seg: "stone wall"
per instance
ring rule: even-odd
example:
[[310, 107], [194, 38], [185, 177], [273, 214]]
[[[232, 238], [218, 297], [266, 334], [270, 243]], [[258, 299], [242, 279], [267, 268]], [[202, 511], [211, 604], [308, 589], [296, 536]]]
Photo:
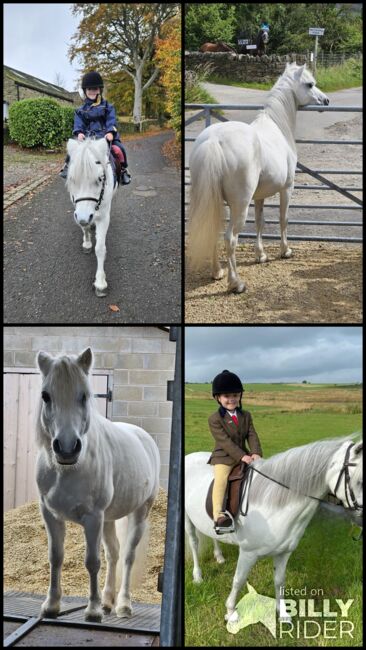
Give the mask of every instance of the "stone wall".
[[191, 70], [203, 65], [210, 65], [211, 73], [220, 76], [243, 82], [270, 82], [276, 80], [283, 72], [287, 62], [295, 61], [299, 64], [303, 64], [307, 59], [306, 55], [291, 54], [284, 56], [268, 55], [258, 56], [252, 56], [247, 54], [215, 53], [185, 52], [185, 66], [186, 70]]
[[111, 420], [123, 421], [138, 425], [151, 434], [159, 448], [161, 461], [160, 485], [167, 489], [168, 483], [172, 402], [167, 400], [167, 381], [174, 378], [176, 343], [169, 340], [169, 333], [152, 326], [129, 327], [85, 326], [74, 327], [60, 326], [5, 326], [4, 331], [4, 366], [9, 369], [18, 368], [22, 370], [36, 368], [36, 354], [41, 349], [55, 355], [63, 352], [75, 355], [90, 345], [94, 354], [94, 369], [111, 371], [113, 379], [113, 394]]

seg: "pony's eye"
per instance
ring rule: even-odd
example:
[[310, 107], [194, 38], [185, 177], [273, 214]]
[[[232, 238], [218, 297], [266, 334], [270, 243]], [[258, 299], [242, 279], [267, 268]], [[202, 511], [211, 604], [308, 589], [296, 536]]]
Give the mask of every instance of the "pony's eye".
[[45, 391], [42, 391], [41, 395], [44, 402], [46, 403], [50, 403], [51, 401], [51, 399], [49, 393]]
[[309, 84], [308, 82], [308, 87], [311, 88], [314, 86], [314, 83], [310, 82]]
[[86, 404], [86, 395], [84, 392], [81, 398], [81, 402], [83, 406]]

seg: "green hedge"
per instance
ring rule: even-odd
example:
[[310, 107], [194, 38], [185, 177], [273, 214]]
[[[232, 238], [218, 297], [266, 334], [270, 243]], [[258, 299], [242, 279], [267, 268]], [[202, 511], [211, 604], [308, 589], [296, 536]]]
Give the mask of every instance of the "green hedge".
[[24, 147], [30, 147], [43, 146], [47, 148], [55, 148], [62, 145], [64, 138], [64, 122], [63, 113], [59, 104], [55, 100], [46, 98], [41, 98], [37, 99], [29, 99], [21, 100], [12, 104], [9, 109], [9, 125], [10, 135], [13, 140]]

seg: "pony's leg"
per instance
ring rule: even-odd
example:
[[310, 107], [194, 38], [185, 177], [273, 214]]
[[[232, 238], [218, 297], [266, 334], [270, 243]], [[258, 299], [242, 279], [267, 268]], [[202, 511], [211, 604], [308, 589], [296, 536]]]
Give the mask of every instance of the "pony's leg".
[[223, 555], [219, 544], [217, 540], [215, 539], [213, 540], [214, 544], [214, 556], [217, 562], [220, 563], [220, 564], [225, 562], [225, 559]]
[[287, 552], [273, 557], [274, 567], [274, 578], [276, 597], [276, 608], [281, 621], [286, 622], [291, 622], [291, 618], [286, 612], [284, 606], [284, 600], [285, 578], [286, 568], [291, 552]]
[[281, 257], [288, 258], [292, 256], [292, 250], [289, 248], [287, 240], [287, 232], [288, 212], [288, 208], [293, 188], [294, 187], [290, 187], [280, 191], [280, 217], [281, 239]]
[[198, 583], [202, 583], [202, 575], [201, 570], [199, 565], [198, 552], [198, 545], [199, 541], [196, 533], [196, 529], [194, 525], [185, 512], [185, 530], [188, 536], [190, 546], [192, 553], [194, 566], [193, 571], [193, 582]]
[[264, 198], [259, 200], [255, 200], [255, 215], [257, 235], [256, 252], [256, 261], [259, 263], [263, 263], [267, 261], [267, 255], [264, 253], [262, 239], [262, 234], [264, 225], [263, 208], [264, 202]]
[[91, 515], [85, 515], [83, 519], [83, 523], [86, 541], [86, 548], [85, 565], [90, 577], [90, 592], [88, 605], [84, 613], [85, 620], [101, 622], [102, 618], [101, 596], [98, 584], [98, 575], [100, 567], [100, 547], [103, 525], [103, 513]]
[[249, 206], [249, 200], [247, 203], [233, 204], [231, 206], [231, 216], [229, 225], [225, 233], [225, 242], [228, 259], [228, 290], [239, 294], [245, 290], [245, 285], [239, 278], [237, 273], [235, 252], [238, 241], [238, 234], [243, 228], [247, 217]]
[[146, 526], [146, 519], [153, 501], [148, 501], [141, 507], [137, 509], [128, 515], [128, 523], [127, 536], [124, 555], [122, 565], [122, 581], [119, 593], [117, 598], [116, 615], [120, 617], [130, 617], [132, 614], [130, 587], [131, 572], [132, 566], [135, 558], [136, 548], [142, 537]]
[[50, 568], [50, 585], [48, 591], [47, 598], [41, 606], [41, 615], [47, 617], [57, 617], [60, 609], [60, 604], [62, 592], [61, 589], [61, 570], [63, 561], [64, 553], [65, 522], [56, 519], [43, 503], [41, 509], [45, 523], [48, 537], [48, 549]]
[[214, 248], [213, 256], [212, 261], [212, 278], [216, 280], [222, 279], [224, 275], [224, 272], [221, 266], [219, 259], [218, 252], [218, 248], [217, 243]]
[[107, 571], [105, 585], [102, 594], [102, 606], [105, 613], [109, 613], [114, 605], [116, 584], [116, 567], [119, 555], [119, 542], [116, 534], [115, 521], [105, 521], [103, 528], [103, 543], [107, 565]]
[[109, 215], [100, 222], [96, 222], [96, 237], [95, 252], [97, 259], [97, 270], [94, 285], [97, 297], [104, 297], [106, 294], [107, 284], [104, 269], [104, 264], [106, 253], [106, 248], [105, 244], [106, 236], [109, 224]]
[[83, 241], [82, 248], [83, 252], [88, 253], [90, 253], [92, 249], [91, 231], [89, 226], [87, 227], [82, 227], [83, 235]]
[[227, 612], [225, 616], [225, 620], [228, 620], [235, 610], [235, 606], [239, 592], [246, 581], [249, 573], [251, 569], [256, 562], [258, 558], [256, 553], [245, 552], [240, 548], [235, 574], [233, 580], [231, 591], [226, 601], [226, 606]]

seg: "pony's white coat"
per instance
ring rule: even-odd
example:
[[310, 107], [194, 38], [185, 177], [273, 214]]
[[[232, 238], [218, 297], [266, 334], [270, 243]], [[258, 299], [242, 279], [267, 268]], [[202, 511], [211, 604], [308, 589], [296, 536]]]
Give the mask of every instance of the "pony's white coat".
[[[86, 542], [85, 565], [90, 575], [90, 596], [85, 615], [88, 620], [102, 620], [102, 607], [109, 612], [114, 605], [116, 588], [116, 564], [122, 551], [122, 581], [116, 604], [117, 616], [131, 616], [130, 578], [136, 550], [145, 530], [147, 517], [159, 488], [160, 453], [151, 436], [142, 429], [131, 424], [111, 422], [98, 413], [87, 377], [92, 364], [92, 353], [89, 347], [78, 358], [65, 355], [55, 359], [43, 351], [38, 354], [38, 364], [43, 376], [42, 395], [44, 400], [40, 405], [37, 423], [37, 441], [39, 448], [36, 476], [41, 502], [41, 510], [48, 533], [51, 580], [47, 598], [41, 607], [44, 616], [57, 616], [60, 608], [61, 590], [61, 572], [66, 519], [84, 526]], [[107, 562], [107, 575], [102, 597], [98, 585], [98, 574], [100, 566], [99, 551], [102, 538]], [[128, 517], [128, 526], [118, 527], [119, 533], [116, 537], [115, 520]]]
[[239, 234], [243, 229], [247, 216], [250, 201], [254, 198], [257, 233], [256, 258], [258, 262], [265, 262], [267, 257], [263, 250], [262, 233], [264, 224], [263, 211], [264, 198], [280, 192], [281, 257], [290, 257], [292, 252], [287, 243], [288, 208], [294, 184], [297, 157], [294, 135], [297, 109], [299, 105], [316, 104], [329, 104], [329, 99], [315, 86], [315, 80], [305, 66], [299, 67], [295, 64], [288, 64], [285, 71], [273, 88], [264, 109], [250, 125], [233, 121], [210, 125], [197, 138], [190, 157], [191, 185], [189, 220], [188, 259], [192, 269], [202, 267], [209, 257], [212, 264], [212, 278], [221, 279], [223, 275], [217, 252], [218, 234], [223, 227], [224, 199], [230, 208], [230, 221], [225, 234], [225, 240], [228, 263], [228, 289], [235, 292], [242, 292], [246, 287], [237, 274], [235, 252]]
[[[193, 582], [202, 582], [202, 576], [198, 555], [198, 532], [214, 540], [214, 556], [219, 563], [225, 562], [217, 540], [239, 546], [239, 555], [231, 592], [226, 601], [227, 619], [233, 614], [240, 590], [245, 583], [250, 570], [259, 559], [266, 556], [273, 556], [275, 571], [274, 578], [278, 612], [283, 616], [280, 594], [284, 594], [286, 565], [290, 556], [297, 546], [310, 520], [320, 503], [304, 495], [324, 498], [327, 493], [334, 490], [345, 456], [346, 450], [351, 441], [350, 437], [316, 442], [278, 454], [267, 460], [258, 460], [253, 463], [260, 471], [289, 486], [290, 491], [254, 472], [249, 495], [249, 508], [246, 516], [237, 515], [236, 532], [218, 536], [214, 530], [213, 523], [207, 514], [205, 508], [206, 495], [213, 476], [213, 467], [207, 464], [210, 452], [197, 452], [185, 456], [185, 526], [194, 561]], [[351, 484], [358, 502], [362, 505], [362, 441], [352, 448], [350, 460], [357, 465], [349, 468]], [[347, 508], [343, 482], [336, 494]], [[358, 525], [362, 525], [362, 515], [352, 511], [352, 517]]]
[[105, 242], [110, 220], [110, 213], [112, 198], [118, 186], [114, 184], [113, 172], [109, 160], [109, 151], [107, 142], [104, 138], [97, 140], [87, 138], [83, 141], [68, 139], [67, 150], [70, 156], [70, 160], [66, 184], [73, 202], [84, 197], [99, 198], [102, 188], [104, 174], [106, 178], [103, 197], [100, 204], [99, 211], [95, 209], [98, 202], [91, 200], [84, 200], [74, 204], [75, 209], [74, 216], [76, 222], [83, 230], [83, 251], [87, 253], [92, 251], [91, 226], [95, 224], [96, 232], [95, 252], [97, 259], [97, 270], [94, 284], [97, 297], [101, 297], [106, 295], [107, 284], [104, 269], [106, 250]]

